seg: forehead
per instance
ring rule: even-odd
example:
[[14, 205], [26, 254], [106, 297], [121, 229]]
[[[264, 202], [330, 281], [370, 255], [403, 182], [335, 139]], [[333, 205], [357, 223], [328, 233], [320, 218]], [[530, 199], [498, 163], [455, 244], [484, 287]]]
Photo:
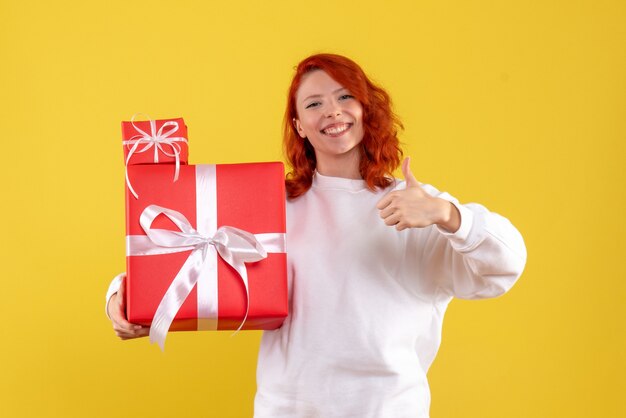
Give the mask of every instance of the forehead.
[[322, 95], [331, 93], [344, 87], [322, 70], [314, 70], [304, 75], [296, 94], [296, 100], [299, 101], [303, 100], [309, 96], [314, 95]]

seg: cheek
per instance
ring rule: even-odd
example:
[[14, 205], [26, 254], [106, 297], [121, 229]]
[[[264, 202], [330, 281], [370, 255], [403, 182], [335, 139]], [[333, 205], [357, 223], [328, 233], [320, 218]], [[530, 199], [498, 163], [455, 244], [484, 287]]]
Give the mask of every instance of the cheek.
[[307, 117], [303, 122], [303, 128], [308, 134], [312, 134], [317, 133], [318, 129], [318, 122], [317, 118], [311, 117]]
[[298, 119], [298, 123], [296, 125], [296, 133], [297, 133], [302, 136], [308, 136], [306, 135], [310, 133], [310, 119], [305, 116], [306, 117], [301, 117]]
[[357, 119], [362, 125], [363, 119], [363, 111], [362, 107], [358, 104], [356, 104], [351, 110], [352, 113], [356, 120]]

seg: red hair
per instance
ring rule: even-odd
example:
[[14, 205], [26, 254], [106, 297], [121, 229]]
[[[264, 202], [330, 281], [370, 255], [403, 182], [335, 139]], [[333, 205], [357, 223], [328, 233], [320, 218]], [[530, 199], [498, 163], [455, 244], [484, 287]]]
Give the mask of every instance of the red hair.
[[283, 146], [288, 162], [293, 170], [287, 174], [286, 189], [289, 198], [295, 198], [302, 195], [311, 187], [313, 174], [316, 164], [315, 152], [308, 139], [301, 140], [292, 121], [298, 118], [296, 108], [296, 94], [304, 75], [312, 71], [322, 70], [344, 87], [359, 101], [363, 109], [363, 118], [364, 136], [360, 144], [360, 173], [370, 190], [387, 187], [392, 181], [394, 169], [399, 165], [402, 155], [397, 134], [403, 127], [399, 119], [392, 110], [391, 98], [386, 91], [372, 82], [358, 64], [343, 56], [332, 54], [319, 54], [308, 57], [299, 63], [289, 89], [287, 107], [284, 118]]

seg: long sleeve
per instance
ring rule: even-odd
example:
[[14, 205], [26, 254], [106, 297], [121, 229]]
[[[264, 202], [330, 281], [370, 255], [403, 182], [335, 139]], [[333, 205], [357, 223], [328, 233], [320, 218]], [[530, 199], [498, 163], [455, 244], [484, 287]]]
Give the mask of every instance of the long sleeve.
[[106, 294], [105, 312], [106, 316], [110, 319], [108, 312], [108, 304], [112, 296], [119, 291], [120, 286], [123, 278], [127, 275], [123, 272], [114, 277], [114, 278], [110, 284]]
[[436, 280], [440, 289], [450, 296], [465, 299], [479, 299], [500, 296], [511, 288], [523, 272], [527, 257], [526, 249], [522, 236], [509, 220], [479, 204], [473, 203], [462, 205], [454, 198], [446, 193], [441, 193], [431, 186], [423, 186], [430, 194], [452, 202], [458, 209], [461, 215], [461, 227], [454, 233], [450, 233], [438, 227], [432, 227], [424, 247], [424, 259], [430, 261], [423, 264], [423, 274]]

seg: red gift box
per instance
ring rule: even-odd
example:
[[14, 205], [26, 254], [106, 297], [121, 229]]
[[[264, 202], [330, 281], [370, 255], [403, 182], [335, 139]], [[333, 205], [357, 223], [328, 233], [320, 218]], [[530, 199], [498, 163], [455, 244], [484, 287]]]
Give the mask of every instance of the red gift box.
[[174, 163], [187, 164], [188, 159], [187, 128], [182, 118], [158, 120], [135, 121], [134, 117], [129, 121], [122, 121], [122, 136], [124, 147], [124, 161], [129, 165], [164, 163]]
[[[170, 330], [218, 329], [223, 330], [244, 329], [248, 330], [275, 329], [281, 325], [288, 312], [287, 276], [284, 240], [286, 230], [285, 211], [284, 169], [282, 163], [249, 163], [251, 164], [181, 165], [178, 181], [172, 182], [171, 164], [128, 165], [127, 170], [140, 199], [136, 199], [126, 187], [127, 253], [127, 317], [130, 322], [145, 325], [160, 322], [155, 317], [169, 295], [170, 300], [179, 299], [182, 304], [176, 308]], [[217, 254], [216, 233], [223, 226], [235, 227], [252, 234], [267, 251], [267, 257], [252, 263], [246, 263], [243, 272], [225, 261], [230, 251], [227, 247], [241, 238], [234, 236], [220, 240], [231, 242], [224, 246], [227, 256]], [[163, 230], [180, 232], [182, 230], [199, 232], [178, 248], [163, 246], [158, 239]], [[167, 214], [162, 208], [178, 212], [180, 216]], [[241, 274], [248, 277], [248, 293]], [[195, 274], [198, 278], [197, 284], [188, 278]], [[160, 338], [154, 338], [162, 344], [165, 334]], [[207, 264], [198, 268], [200, 261]], [[183, 239], [169, 232], [176, 239]]]
[[[135, 115], [129, 122], [122, 122], [122, 133], [124, 148], [124, 157], [126, 167], [133, 165], [146, 164], [165, 164], [170, 163], [175, 165], [172, 182], [178, 179], [180, 166], [187, 164], [188, 157], [187, 128], [182, 118], [159, 120], [135, 121]], [[135, 198], [139, 198], [132, 184], [127, 169], [126, 174], [127, 186]]]

